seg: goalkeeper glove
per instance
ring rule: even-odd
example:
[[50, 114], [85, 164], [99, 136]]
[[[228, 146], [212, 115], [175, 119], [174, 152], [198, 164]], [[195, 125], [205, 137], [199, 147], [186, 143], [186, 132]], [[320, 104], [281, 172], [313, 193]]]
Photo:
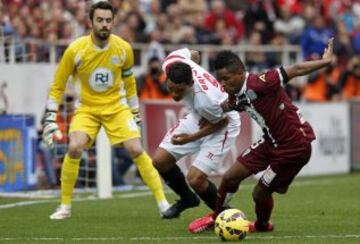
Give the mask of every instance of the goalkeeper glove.
[[135, 109], [131, 110], [131, 111], [133, 115], [133, 118], [136, 123], [138, 127], [141, 127], [142, 123], [141, 117], [139, 109]]
[[54, 144], [54, 137], [55, 135], [55, 139], [61, 139], [63, 136], [56, 122], [56, 116], [57, 112], [55, 111], [46, 111], [45, 116], [44, 122], [43, 139], [44, 142], [48, 147], [53, 148]]

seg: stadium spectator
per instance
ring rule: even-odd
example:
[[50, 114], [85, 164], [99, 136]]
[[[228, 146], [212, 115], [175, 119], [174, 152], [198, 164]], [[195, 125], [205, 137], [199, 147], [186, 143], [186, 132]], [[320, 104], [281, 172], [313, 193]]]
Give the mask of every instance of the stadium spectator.
[[150, 42], [147, 50], [145, 56], [147, 59], [148, 60], [153, 57], [158, 57], [161, 62], [165, 57], [166, 55], [164, 48], [161, 44], [162, 39], [160, 31], [157, 28], [150, 33]]
[[149, 10], [145, 16], [144, 17], [146, 24], [145, 33], [149, 34], [150, 33], [154, 31], [156, 27], [156, 21], [157, 17], [161, 14], [161, 8], [159, 0], [152, 0], [150, 3]]
[[92, 30], [89, 35], [82, 37], [71, 43], [65, 52], [57, 69], [54, 80], [50, 90], [44, 124], [44, 142], [51, 147], [55, 138], [62, 137], [55, 119], [57, 110], [70, 75], [76, 81], [81, 82], [80, 103], [70, 124], [69, 135], [69, 146], [62, 165], [61, 180], [61, 204], [50, 217], [50, 219], [63, 219], [71, 217], [71, 204], [73, 189], [78, 177], [80, 159], [84, 148], [91, 146], [95, 139], [101, 126], [103, 126], [110, 140], [113, 145], [123, 145], [137, 166], [145, 182], [153, 193], [161, 215], [167, 210], [169, 205], [165, 197], [159, 175], [153, 166], [150, 158], [143, 149], [141, 143], [139, 125], [141, 121], [139, 110], [138, 98], [136, 94], [136, 82], [132, 70], [134, 57], [131, 46], [121, 38], [111, 34], [114, 17], [114, 10], [111, 4], [104, 0], [92, 5], [89, 14]]
[[323, 102], [328, 101], [333, 99], [333, 96], [337, 95], [338, 91], [337, 90], [337, 83], [338, 83], [341, 71], [337, 65], [334, 64], [314, 72], [309, 75], [307, 79], [307, 83], [304, 88], [303, 97], [305, 101], [314, 102]]
[[166, 83], [166, 74], [162, 71], [160, 59], [157, 57], [151, 57], [148, 62], [148, 69], [146, 73], [137, 78], [137, 83], [138, 95], [140, 100], [151, 99], [170, 99], [171, 97], [167, 88]]
[[[54, 161], [54, 153], [51, 149], [47, 147], [42, 138], [43, 134], [43, 127], [41, 127], [38, 131], [37, 149], [37, 153], [40, 158], [41, 162], [43, 163], [43, 167], [45, 171], [48, 183], [47, 187], [50, 188], [55, 188], [57, 185], [57, 179], [55, 174]], [[43, 124], [45, 117], [43, 117], [42, 120], [42, 124]]]
[[204, 13], [200, 13], [195, 16], [194, 17], [193, 21], [193, 25], [197, 41], [197, 43], [202, 44], [220, 44], [222, 39], [220, 35], [211, 31], [209, 31], [205, 28], [204, 21]]
[[243, 19], [243, 24], [244, 22], [246, 36], [249, 37], [254, 30], [260, 32], [262, 37], [262, 41], [266, 43], [271, 40], [273, 31], [273, 22], [276, 18], [275, 14], [275, 10], [271, 2], [267, 0], [263, 1], [257, 0], [248, 0], [248, 6], [245, 12]]
[[303, 54], [305, 60], [311, 60], [318, 59], [321, 55], [323, 51], [326, 46], [326, 43], [328, 39], [334, 36], [333, 30], [327, 27], [324, 20], [322, 16], [319, 15], [314, 18], [312, 26], [306, 28], [301, 38], [301, 43]]
[[333, 39], [330, 39], [321, 59], [288, 66], [283, 66], [277, 69], [269, 70], [259, 75], [246, 72], [244, 65], [237, 55], [230, 51], [224, 51], [219, 53], [215, 61], [216, 74], [229, 96], [228, 101], [223, 104], [224, 111], [235, 110], [248, 112], [261, 128], [264, 134], [260, 140], [252, 145], [239, 156], [236, 163], [224, 174], [217, 195], [216, 208], [215, 212], [197, 220], [190, 224], [189, 228], [195, 232], [199, 232], [213, 226], [215, 218], [226, 207], [242, 181], [253, 174], [265, 170], [255, 187], [252, 195], [255, 203], [256, 221], [249, 224], [249, 232], [260, 231], [273, 231], [273, 224], [269, 221], [274, 206], [273, 197], [274, 192], [285, 194], [289, 186], [302, 167], [308, 163], [311, 155], [311, 142], [316, 138], [311, 126], [302, 116], [297, 107], [293, 105], [283, 88], [292, 78], [308, 74], [316, 70], [326, 67], [332, 63], [334, 57], [333, 52]]
[[342, 20], [338, 20], [336, 23], [336, 35], [334, 41], [334, 53], [337, 55], [338, 63], [341, 67], [345, 67], [347, 63], [348, 58], [352, 56], [355, 50], [354, 49], [351, 36], [348, 32], [346, 28], [345, 24]]
[[[0, 61], [3, 61], [8, 62], [9, 60], [9, 49], [11, 41], [11, 38], [14, 33], [14, 30], [12, 25], [9, 19], [9, 15], [8, 17], [4, 12], [3, 7], [0, 7], [0, 39], [3, 38], [4, 51], [4, 55], [0, 55]], [[4, 60], [1, 59], [5, 58], [4, 59]]]
[[358, 55], [353, 57], [353, 58], [349, 60], [346, 70], [342, 73], [339, 82], [339, 89], [341, 92], [343, 98], [346, 99], [351, 99], [356, 97], [359, 98], [360, 96], [360, 55], [359, 57]]
[[280, 7], [280, 16], [274, 22], [274, 30], [276, 33], [280, 33], [284, 34], [291, 44], [299, 44], [300, 42], [301, 33], [302, 33], [304, 29], [306, 24], [304, 20], [301, 16], [297, 15], [293, 15], [291, 12], [290, 6], [286, 5], [284, 5]]
[[211, 3], [211, 10], [210, 10], [205, 18], [205, 26], [208, 31], [216, 32], [216, 28], [219, 23], [223, 23], [224, 26], [227, 31], [231, 34], [231, 38], [234, 43], [238, 43], [240, 41], [244, 34], [244, 28], [243, 24], [240, 20], [239, 21], [231, 10], [226, 8], [225, 4], [220, 0], [213, 0]]
[[[166, 73], [167, 77], [166, 83], [168, 87], [170, 94], [175, 101], [182, 101], [189, 111], [185, 118], [180, 119], [177, 125], [170, 129], [164, 137], [153, 157], [153, 163], [167, 184], [180, 198], [164, 213], [163, 217], [169, 219], [178, 217], [182, 211], [188, 208], [195, 207], [200, 204], [199, 196], [209, 208], [215, 209], [216, 186], [212, 182], [208, 180], [208, 175], [212, 172], [217, 172], [227, 153], [235, 142], [236, 138], [240, 131], [240, 119], [238, 114], [233, 112], [224, 113], [219, 105], [227, 98], [218, 82], [205, 70], [197, 64], [200, 58], [197, 52], [184, 48], [170, 53], [165, 60], [163, 64], [163, 69]], [[185, 177], [176, 163], [183, 157], [194, 154], [198, 154], [197, 155], [187, 174], [187, 178], [190, 186], [198, 195], [193, 193], [186, 182]]]
[[190, 25], [194, 25], [196, 20], [195, 20], [199, 14], [201, 15], [207, 11], [207, 4], [205, 0], [178, 0], [178, 4], [182, 14], [182, 18], [184, 19], [184, 22]]
[[[261, 52], [257, 51], [255, 52], [247, 52], [245, 58], [246, 65], [252, 70], [257, 71], [264, 69], [268, 67], [267, 57], [265, 52]], [[261, 33], [257, 31], [255, 31], [250, 34], [248, 44], [250, 45], [259, 46], [263, 44], [262, 41]]]
[[358, 22], [357, 20], [357, 23], [356, 23], [352, 41], [354, 49], [357, 54], [360, 54], [360, 17]]
[[[113, 186], [122, 186], [126, 185], [126, 183], [124, 177], [127, 172], [132, 165], [133, 165], [133, 161], [127, 152], [123, 147], [113, 147], [112, 150], [112, 168]], [[136, 178], [138, 178], [137, 172], [134, 176]]]

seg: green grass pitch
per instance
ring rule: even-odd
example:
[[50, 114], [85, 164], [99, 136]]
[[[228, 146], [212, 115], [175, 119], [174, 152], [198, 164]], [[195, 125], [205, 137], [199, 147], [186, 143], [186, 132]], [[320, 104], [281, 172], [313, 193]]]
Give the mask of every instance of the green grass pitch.
[[[179, 219], [171, 220], [161, 220], [154, 201], [147, 191], [134, 191], [130, 192], [116, 192], [113, 199], [101, 200], [84, 197], [73, 203], [72, 219], [60, 221], [49, 220], [48, 216], [55, 208], [57, 204], [57, 199], [50, 200], [7, 198], [0, 198], [0, 243], [128, 243], [187, 243], [222, 243], [211, 231], [195, 235], [187, 232], [187, 226], [194, 218], [204, 215], [209, 211], [202, 203], [200, 207], [185, 211]], [[243, 242], [252, 243], [360, 243], [360, 173], [332, 176], [297, 178], [286, 195], [275, 195], [275, 206], [272, 217], [275, 228], [273, 233], [263, 233], [249, 234]], [[254, 219], [254, 207], [251, 196], [251, 191], [255, 181], [249, 180], [243, 184], [232, 201], [233, 206], [245, 212], [250, 220]], [[167, 190], [168, 199], [172, 202], [176, 199], [176, 195]], [[25, 206], [12, 206], [13, 203], [30, 203]]]

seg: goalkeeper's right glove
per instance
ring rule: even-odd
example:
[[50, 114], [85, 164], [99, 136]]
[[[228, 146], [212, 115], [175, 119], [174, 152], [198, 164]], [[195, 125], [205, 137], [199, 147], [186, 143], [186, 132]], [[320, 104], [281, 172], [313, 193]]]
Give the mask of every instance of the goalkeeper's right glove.
[[44, 125], [43, 136], [43, 140], [46, 145], [51, 148], [53, 148], [54, 144], [54, 137], [57, 139], [61, 139], [63, 136], [56, 122], [56, 118], [57, 112], [55, 111], [51, 111], [47, 110], [45, 114]]

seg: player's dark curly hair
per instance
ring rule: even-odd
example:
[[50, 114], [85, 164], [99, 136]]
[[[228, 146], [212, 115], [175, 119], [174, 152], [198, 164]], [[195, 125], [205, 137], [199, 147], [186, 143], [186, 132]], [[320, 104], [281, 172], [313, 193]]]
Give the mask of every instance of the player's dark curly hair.
[[214, 67], [216, 70], [226, 68], [228, 71], [233, 72], [239, 70], [245, 70], [245, 67], [243, 63], [238, 56], [238, 55], [233, 52], [229, 50], [223, 50], [225, 51], [220, 51], [217, 55], [214, 62]]
[[193, 81], [192, 72], [191, 68], [188, 64], [179, 62], [171, 65], [167, 71], [167, 78], [171, 80], [173, 83], [180, 84], [191, 84]]
[[112, 13], [112, 17], [114, 17], [115, 11], [115, 10], [111, 4], [109, 2], [105, 1], [99, 1], [91, 6], [90, 10], [89, 15], [90, 20], [93, 21], [93, 18], [95, 10], [97, 9], [110, 10]]

